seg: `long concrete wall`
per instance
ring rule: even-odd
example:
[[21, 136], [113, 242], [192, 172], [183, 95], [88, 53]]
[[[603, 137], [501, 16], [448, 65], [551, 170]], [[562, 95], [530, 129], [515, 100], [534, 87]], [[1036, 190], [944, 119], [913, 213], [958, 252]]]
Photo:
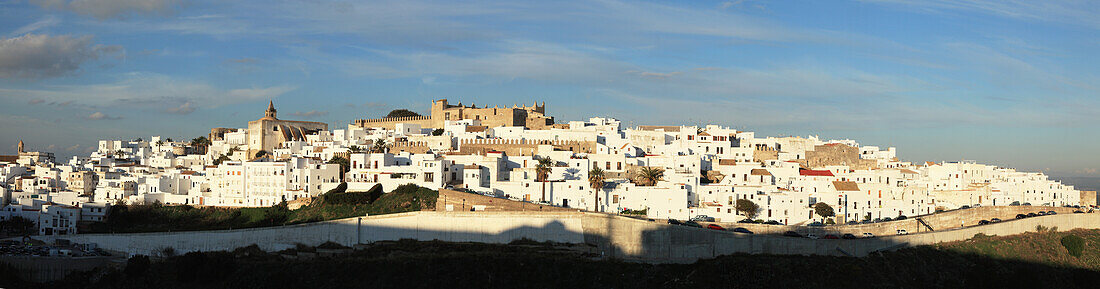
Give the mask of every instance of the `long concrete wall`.
[[302, 244], [315, 246], [328, 241], [349, 245], [386, 240], [412, 239], [463, 242], [505, 243], [522, 238], [565, 243], [585, 243], [593, 246], [595, 251], [605, 256], [647, 262], [693, 262], [700, 259], [735, 253], [855, 256], [865, 256], [872, 252], [910, 246], [969, 239], [977, 233], [992, 235], [1009, 235], [1032, 231], [1039, 225], [1067, 230], [1077, 228], [1100, 229], [1100, 214], [1063, 214], [1008, 221], [1002, 223], [927, 233], [851, 240], [816, 240], [760, 234], [749, 235], [682, 226], [673, 226], [658, 222], [597, 213], [571, 212], [442, 212], [427, 211], [355, 218], [283, 227], [213, 231], [129, 234], [84, 234], [64, 237], [76, 243], [94, 243], [107, 250], [136, 254], [156, 254], [168, 246], [179, 252], [229, 250], [254, 244], [265, 250], [276, 251]]

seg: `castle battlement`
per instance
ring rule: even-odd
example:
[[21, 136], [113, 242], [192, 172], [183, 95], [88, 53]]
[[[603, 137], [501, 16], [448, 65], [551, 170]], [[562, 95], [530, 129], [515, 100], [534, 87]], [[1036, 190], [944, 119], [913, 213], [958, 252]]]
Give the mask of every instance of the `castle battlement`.
[[567, 140], [539, 140], [517, 139], [465, 139], [459, 141], [459, 145], [554, 145], [558, 146], [565, 145], [582, 145], [590, 142]]
[[398, 117], [386, 118], [364, 119], [359, 119], [355, 120], [355, 124], [366, 123], [391, 122], [412, 121], [431, 120], [431, 116], [415, 116], [411, 117]]

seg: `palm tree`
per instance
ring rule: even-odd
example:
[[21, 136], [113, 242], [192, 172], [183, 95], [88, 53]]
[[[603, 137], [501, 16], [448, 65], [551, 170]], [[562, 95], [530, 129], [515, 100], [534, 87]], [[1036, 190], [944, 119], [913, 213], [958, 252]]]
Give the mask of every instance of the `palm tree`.
[[386, 143], [385, 139], [381, 139], [377, 141], [376, 141], [372, 147], [370, 148], [370, 152], [373, 153], [384, 153], [386, 149], [389, 145]]
[[535, 157], [538, 162], [536, 166], [536, 175], [537, 181], [542, 182], [542, 201], [546, 200], [545, 190], [546, 182], [548, 178], [551, 171], [551, 167], [553, 166], [553, 161], [548, 157], [540, 158]]
[[664, 177], [664, 169], [653, 167], [644, 167], [640, 169], [638, 178], [646, 185], [653, 186]]
[[209, 139], [208, 140], [205, 136], [201, 136], [191, 140], [191, 146], [197, 148], [202, 148], [198, 150], [202, 152], [202, 154], [206, 154], [207, 150], [207, 148], [211, 143]]
[[354, 145], [353, 145], [349, 147], [349, 151], [352, 153], [360, 153], [364, 151], [364, 149], [358, 146]]
[[588, 172], [588, 179], [590, 186], [594, 189], [595, 195], [594, 201], [595, 199], [594, 207], [593, 211], [598, 211], [599, 195], [600, 190], [604, 187], [605, 176], [604, 175], [604, 171], [598, 167], [594, 167], [593, 169]]

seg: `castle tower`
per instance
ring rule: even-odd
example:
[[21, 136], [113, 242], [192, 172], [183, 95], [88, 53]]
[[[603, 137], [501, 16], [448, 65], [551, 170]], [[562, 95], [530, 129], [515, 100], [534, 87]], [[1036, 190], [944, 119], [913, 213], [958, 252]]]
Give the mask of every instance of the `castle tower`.
[[20, 140], [17, 147], [17, 151], [18, 153], [22, 153], [25, 152], [25, 148], [24, 143], [22, 140]]
[[265, 112], [265, 118], [276, 119], [277, 112], [273, 105], [273, 101], [269, 101], [269, 106]]

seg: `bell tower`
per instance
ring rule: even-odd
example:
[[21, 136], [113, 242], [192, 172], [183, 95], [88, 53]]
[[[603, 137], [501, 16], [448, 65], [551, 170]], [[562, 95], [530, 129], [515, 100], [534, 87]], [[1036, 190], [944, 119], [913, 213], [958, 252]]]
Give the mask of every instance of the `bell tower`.
[[265, 112], [265, 118], [269, 118], [274, 119], [278, 118], [276, 116], [277, 112], [273, 105], [273, 101], [269, 101], [269, 105], [266, 111]]
[[22, 140], [20, 140], [17, 147], [17, 151], [18, 153], [22, 153], [25, 152], [25, 148], [24, 143]]

